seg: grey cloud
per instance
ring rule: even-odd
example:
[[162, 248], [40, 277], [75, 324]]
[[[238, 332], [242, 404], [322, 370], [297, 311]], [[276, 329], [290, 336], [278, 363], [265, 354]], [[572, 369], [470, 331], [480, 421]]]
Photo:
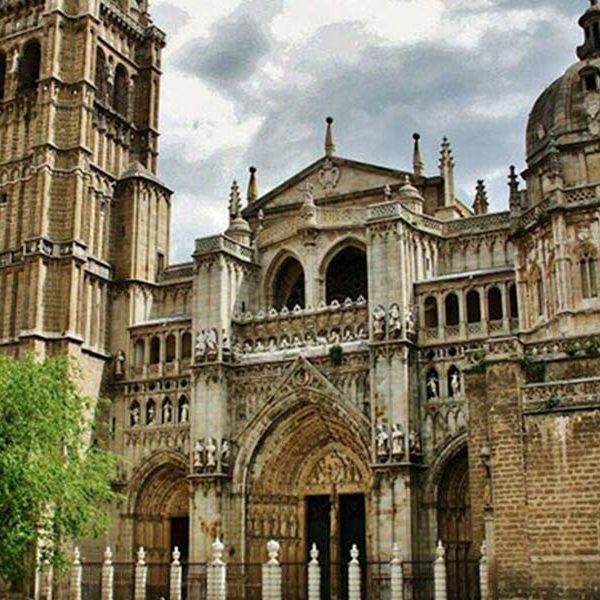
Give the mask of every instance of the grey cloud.
[[252, 75], [273, 45], [268, 32], [264, 25], [247, 15], [237, 13], [231, 18], [225, 19], [218, 23], [209, 37], [192, 40], [181, 49], [175, 60], [175, 66], [187, 73], [197, 76], [217, 85], [228, 86], [245, 81]]
[[184, 10], [168, 2], [163, 2], [157, 4], [152, 10], [152, 17], [154, 22], [162, 29], [172, 36], [176, 34], [190, 19], [190, 15]]

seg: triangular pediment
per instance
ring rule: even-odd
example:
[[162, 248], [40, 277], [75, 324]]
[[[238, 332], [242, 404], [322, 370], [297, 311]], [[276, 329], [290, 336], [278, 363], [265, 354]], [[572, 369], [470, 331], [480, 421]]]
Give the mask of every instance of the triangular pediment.
[[388, 184], [392, 185], [402, 183], [409, 172], [402, 171], [338, 157], [322, 157], [260, 198], [245, 210], [245, 215], [250, 216], [260, 209], [267, 209], [291, 207], [301, 204], [307, 185], [311, 187], [315, 200], [333, 200], [361, 192], [366, 192], [382, 188]]

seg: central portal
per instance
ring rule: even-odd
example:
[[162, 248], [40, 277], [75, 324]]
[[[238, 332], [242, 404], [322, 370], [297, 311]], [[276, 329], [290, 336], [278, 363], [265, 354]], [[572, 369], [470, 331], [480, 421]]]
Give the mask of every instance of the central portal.
[[357, 546], [362, 560], [366, 559], [366, 515], [364, 494], [343, 494], [332, 496], [308, 496], [306, 500], [306, 526], [307, 556], [310, 561], [311, 545], [316, 544], [320, 554], [319, 559], [321, 567], [321, 597], [325, 600], [348, 600], [348, 563], [350, 559], [350, 552], [353, 545]]

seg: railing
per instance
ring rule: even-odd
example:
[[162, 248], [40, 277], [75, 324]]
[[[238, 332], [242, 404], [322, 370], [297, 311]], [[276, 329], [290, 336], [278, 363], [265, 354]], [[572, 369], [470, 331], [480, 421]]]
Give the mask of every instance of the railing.
[[83, 600], [101, 600], [102, 567], [102, 563], [88, 563], [83, 566], [82, 572], [81, 591]]

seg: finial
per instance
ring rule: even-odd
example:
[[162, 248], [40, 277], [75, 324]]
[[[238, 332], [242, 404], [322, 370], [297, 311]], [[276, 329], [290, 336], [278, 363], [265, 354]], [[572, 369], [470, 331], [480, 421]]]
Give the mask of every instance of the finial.
[[311, 564], [318, 564], [319, 552], [319, 551], [316, 544], [314, 543], [313, 542], [310, 552]]
[[413, 136], [414, 143], [413, 158], [413, 172], [416, 177], [420, 177], [424, 176], [425, 170], [425, 164], [421, 153], [420, 142], [421, 137], [419, 133], [414, 133]]
[[489, 205], [485, 183], [483, 179], [477, 180], [476, 194], [473, 206], [474, 211], [476, 215], [484, 215], [488, 213]]
[[172, 554], [172, 564], [176, 565], [180, 565], [181, 553], [178, 546], [176, 546], [173, 551]]
[[333, 127], [334, 119], [329, 116], [326, 120], [327, 125], [325, 143], [325, 155], [328, 157], [333, 157], [336, 152], [336, 147], [333, 136]]
[[519, 180], [516, 171], [516, 167], [511, 164], [508, 177], [509, 181], [508, 185], [510, 190], [509, 195], [509, 205], [511, 210], [516, 210], [519, 208], [520, 202]]
[[577, 55], [580, 60], [585, 60], [600, 55], [600, 40], [594, 31], [600, 20], [600, 5], [597, 0], [590, 0], [590, 6], [583, 15], [579, 18], [579, 24], [585, 33], [584, 43], [577, 48]]
[[112, 562], [112, 555], [113, 557], [112, 551], [110, 547], [107, 547], [104, 553], [104, 560], [105, 564], [111, 564]]
[[267, 544], [267, 548], [269, 559], [269, 564], [279, 564], [278, 558], [280, 550], [280, 543], [275, 540], [270, 540]]
[[452, 168], [455, 166], [454, 161], [451, 145], [447, 137], [444, 137], [442, 141], [441, 147], [440, 158], [440, 170], [443, 170], [445, 168]]
[[248, 188], [247, 197], [248, 204], [252, 203], [258, 199], [258, 186], [257, 179], [256, 175], [257, 171], [256, 167], [252, 166], [249, 168], [250, 176]]
[[353, 544], [351, 549], [350, 552], [351, 559], [351, 563], [354, 564], [358, 563], [359, 553], [359, 552], [358, 548], [356, 544]]
[[232, 221], [239, 217], [241, 212], [241, 197], [238, 184], [235, 179], [232, 184], [230, 193], [229, 202], [229, 209], [230, 217], [231, 221]]
[[399, 543], [394, 543], [392, 553], [392, 564], [401, 564], [402, 560], [401, 551], [401, 547]]
[[78, 547], [75, 547], [73, 553], [73, 565], [77, 566], [81, 564], [81, 555], [80, 551]]
[[444, 561], [445, 559], [446, 551], [444, 546], [441, 540], [440, 539], [436, 548], [436, 562]]
[[143, 565], [145, 564], [146, 556], [146, 552], [143, 546], [140, 546], [137, 553], [137, 557], [138, 565]]

